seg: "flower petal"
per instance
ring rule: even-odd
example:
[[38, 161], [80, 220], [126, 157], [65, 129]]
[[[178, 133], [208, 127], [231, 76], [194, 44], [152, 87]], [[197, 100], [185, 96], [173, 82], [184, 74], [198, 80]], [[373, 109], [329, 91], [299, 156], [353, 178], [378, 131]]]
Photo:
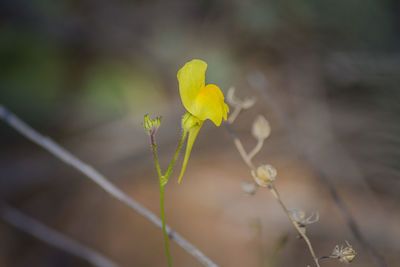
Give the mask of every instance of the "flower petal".
[[185, 64], [178, 72], [177, 77], [179, 84], [179, 89], [182, 102], [185, 108], [191, 113], [193, 113], [193, 104], [195, 100], [201, 89], [203, 89], [205, 85], [205, 74], [207, 67], [207, 63], [201, 60], [197, 59], [193, 59]]
[[192, 106], [189, 110], [193, 115], [204, 121], [204, 120], [209, 119], [213, 121], [216, 126], [218, 126], [221, 124], [222, 118], [227, 119], [227, 113], [229, 112], [229, 108], [224, 102], [224, 97], [219, 87], [213, 84], [209, 84], [201, 89], [195, 99]]

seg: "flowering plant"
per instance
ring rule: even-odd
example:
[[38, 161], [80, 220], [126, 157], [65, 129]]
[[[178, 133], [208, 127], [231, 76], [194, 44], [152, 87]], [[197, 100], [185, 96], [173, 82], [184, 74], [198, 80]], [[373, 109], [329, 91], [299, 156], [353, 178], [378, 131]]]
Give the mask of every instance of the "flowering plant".
[[168, 259], [169, 266], [172, 266], [171, 256], [169, 251], [168, 236], [166, 228], [164, 206], [164, 187], [167, 183], [172, 173], [173, 167], [178, 156], [181, 148], [188, 134], [186, 151], [178, 181], [179, 184], [182, 178], [195, 140], [199, 131], [205, 120], [210, 119], [216, 126], [220, 126], [222, 119], [226, 120], [229, 109], [227, 105], [224, 101], [224, 97], [219, 87], [213, 84], [205, 85], [205, 73], [208, 65], [203, 61], [198, 59], [194, 59], [186, 63], [178, 72], [177, 77], [179, 84], [179, 90], [182, 102], [187, 112], [182, 119], [182, 127], [183, 131], [177, 149], [169, 166], [165, 174], [162, 174], [161, 168], [159, 163], [156, 149], [155, 134], [161, 123], [161, 116], [153, 120], [147, 115], [145, 116], [143, 126], [150, 137], [153, 154], [159, 179], [160, 189], [161, 215], [165, 246]]

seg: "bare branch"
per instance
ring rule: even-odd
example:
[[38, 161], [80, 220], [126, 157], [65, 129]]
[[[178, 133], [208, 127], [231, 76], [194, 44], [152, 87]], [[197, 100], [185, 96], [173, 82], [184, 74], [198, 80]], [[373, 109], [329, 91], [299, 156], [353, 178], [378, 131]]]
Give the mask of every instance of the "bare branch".
[[33, 218], [26, 215], [14, 208], [3, 202], [0, 202], [0, 215], [5, 221], [24, 232], [29, 234], [51, 245], [68, 252], [91, 263], [92, 265], [100, 267], [116, 267], [120, 265], [107, 258], [98, 252], [52, 229]]

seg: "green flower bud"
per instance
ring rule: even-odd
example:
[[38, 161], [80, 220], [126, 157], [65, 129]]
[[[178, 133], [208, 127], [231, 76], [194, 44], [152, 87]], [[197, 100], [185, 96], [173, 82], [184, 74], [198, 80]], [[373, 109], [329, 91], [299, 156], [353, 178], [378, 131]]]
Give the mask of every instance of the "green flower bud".
[[160, 127], [162, 119], [160, 116], [155, 119], [151, 119], [147, 113], [144, 117], [144, 121], [142, 124], [142, 125], [147, 133], [147, 134], [151, 135], [155, 133], [158, 128]]
[[191, 113], [188, 112], [183, 116], [182, 121], [182, 128], [184, 131], [188, 131], [197, 126], [201, 126], [203, 122], [196, 117], [191, 114]]

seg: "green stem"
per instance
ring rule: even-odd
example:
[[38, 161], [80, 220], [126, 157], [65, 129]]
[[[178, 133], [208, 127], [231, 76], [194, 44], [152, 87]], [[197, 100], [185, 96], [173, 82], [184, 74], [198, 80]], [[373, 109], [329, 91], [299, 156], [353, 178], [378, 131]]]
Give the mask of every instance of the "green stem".
[[184, 142], [187, 134], [187, 131], [183, 131], [181, 137], [181, 138], [179, 141], [178, 146], [175, 153], [173, 158], [163, 178], [163, 185], [164, 185], [168, 182], [169, 178], [172, 173], [175, 162], [178, 157], [179, 153]]
[[156, 165], [157, 173], [159, 177], [159, 178], [161, 182], [162, 176], [160, 165], [159, 163], [157, 154], [156, 150], [156, 146], [154, 143], [152, 146], [153, 154]]
[[168, 266], [171, 267], [172, 267], [172, 263], [171, 258], [169, 247], [168, 239], [168, 235], [166, 229], [165, 217], [164, 202], [164, 186], [161, 182], [161, 179], [160, 182], [160, 202], [161, 212], [162, 226], [163, 230], [165, 247], [168, 259]]
[[171, 258], [168, 241], [168, 235], [166, 229], [165, 217], [164, 202], [164, 189], [163, 180], [164, 180], [162, 175], [160, 166], [156, 150], [156, 145], [154, 140], [154, 136], [151, 136], [153, 154], [156, 165], [157, 172], [159, 177], [160, 191], [160, 200], [161, 212], [162, 228], [163, 230], [165, 247], [167, 255], [168, 261], [168, 267], [172, 267], [172, 263]]

